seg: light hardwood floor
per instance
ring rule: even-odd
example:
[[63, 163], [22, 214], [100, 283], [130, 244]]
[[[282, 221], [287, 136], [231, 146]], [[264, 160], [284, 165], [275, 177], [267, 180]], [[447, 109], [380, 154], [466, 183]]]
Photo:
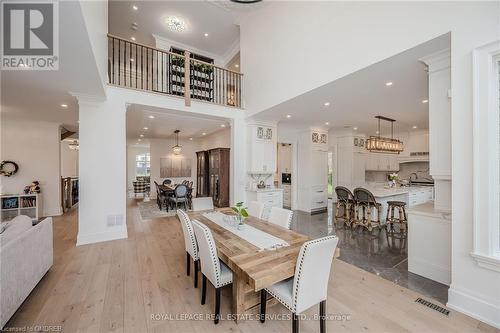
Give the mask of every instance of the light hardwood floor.
[[[203, 316], [212, 314], [214, 304], [214, 292], [209, 283], [206, 306], [200, 305], [200, 289], [194, 289], [192, 276], [187, 278], [185, 271], [185, 255], [181, 227], [176, 217], [141, 220], [135, 201], [131, 200], [128, 209], [128, 239], [76, 247], [77, 214], [75, 210], [54, 220], [54, 265], [5, 327], [22, 327], [34, 325], [61, 325], [63, 332], [190, 332], [291, 332], [290, 320], [267, 320], [263, 325], [257, 320], [240, 321], [237, 325], [231, 320], [222, 320], [217, 326], [210, 320], [152, 320], [151, 314], [170, 315], [195, 314]], [[500, 331], [454, 311], [448, 317], [414, 302], [420, 295], [339, 260], [335, 260], [330, 283], [327, 307], [327, 314], [341, 314], [349, 316], [348, 320], [330, 320], [327, 324], [327, 332], [500, 332]], [[318, 313], [318, 308], [314, 307], [306, 313], [312, 320], [302, 320], [300, 324], [301, 332], [319, 332], [319, 323], [311, 317]], [[222, 293], [221, 310], [223, 317], [230, 314], [231, 304], [231, 287], [225, 287]], [[290, 315], [285, 308], [278, 304], [268, 307], [268, 315]]]

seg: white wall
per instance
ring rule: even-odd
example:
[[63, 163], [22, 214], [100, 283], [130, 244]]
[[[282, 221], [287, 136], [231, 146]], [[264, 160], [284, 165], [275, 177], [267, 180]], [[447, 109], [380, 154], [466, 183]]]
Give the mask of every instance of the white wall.
[[78, 177], [78, 163], [79, 165], [78, 158], [79, 154], [78, 150], [74, 150], [69, 148], [69, 144], [74, 140], [69, 141], [65, 140], [60, 142], [61, 172], [61, 177], [65, 178], [70, 177]]
[[199, 138], [198, 141], [200, 145], [200, 150], [207, 150], [217, 148], [231, 148], [231, 131], [229, 127], [224, 129], [220, 130], [209, 135]]
[[0, 193], [22, 193], [25, 186], [36, 180], [40, 181], [42, 204], [41, 216], [53, 216], [62, 214], [60, 202], [61, 197], [60, 186], [60, 125], [56, 123], [13, 119], [2, 116], [1, 129], [2, 127], [0, 160], [9, 160], [15, 162], [19, 165], [19, 172], [10, 177], [0, 176], [1, 188]]
[[141, 154], [150, 153], [150, 147], [141, 146], [137, 146], [129, 145], [127, 148], [127, 190], [133, 190], [133, 183], [136, 179], [136, 156]]
[[[150, 146], [151, 178], [151, 196], [156, 199], [156, 194], [154, 181], [157, 181], [160, 185], [166, 178], [171, 179], [173, 183], [180, 183], [185, 180], [193, 181], [194, 193], [196, 193], [196, 152], [202, 150], [199, 143], [195, 141], [183, 140], [179, 140], [179, 143], [182, 147], [182, 152], [178, 155], [173, 155], [172, 148], [175, 144], [175, 139], [150, 139]], [[191, 177], [174, 177], [160, 178], [160, 162], [161, 158], [187, 159], [191, 159]]]
[[[473, 236], [472, 222], [472, 50], [500, 38], [499, 2], [350, 2], [272, 2], [253, 12], [240, 25], [241, 67], [245, 69], [245, 104], [250, 113], [258, 112], [415, 46], [451, 31], [452, 157], [453, 190], [452, 209], [453, 220], [452, 231], [452, 278], [448, 306], [491, 324], [500, 327], [500, 273], [479, 267], [471, 257]], [[307, 70], [291, 70], [306, 66]]]

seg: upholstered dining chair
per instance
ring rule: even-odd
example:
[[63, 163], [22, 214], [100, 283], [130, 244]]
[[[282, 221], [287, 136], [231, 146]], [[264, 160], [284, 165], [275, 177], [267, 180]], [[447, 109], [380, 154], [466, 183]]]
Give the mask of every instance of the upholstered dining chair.
[[164, 192], [160, 190], [157, 182], [155, 181], [154, 181], [157, 197], [156, 195], [157, 204], [160, 210], [161, 210], [164, 203], [165, 203], [165, 205], [168, 212], [168, 205], [167, 201], [166, 203], [167, 197]]
[[284, 228], [291, 229], [291, 224], [293, 216], [293, 211], [277, 207], [272, 207], [271, 210], [268, 220], [268, 222], [278, 225]]
[[198, 284], [199, 258], [198, 247], [196, 239], [190, 218], [184, 210], [177, 210], [177, 215], [180, 221], [184, 236], [185, 247], [186, 253], [186, 257], [187, 275], [190, 276], [191, 258], [194, 265], [194, 287], [197, 288]]
[[192, 198], [192, 210], [195, 211], [210, 210], [214, 210], [213, 201], [212, 197], [198, 197], [196, 198]]
[[259, 219], [263, 217], [262, 216], [264, 208], [264, 204], [260, 202], [256, 201], [251, 201], [248, 206], [248, 207], [247, 211], [250, 216], [253, 216], [259, 218]]
[[165, 179], [162, 184], [165, 185], [170, 185], [172, 182], [172, 180], [170, 179]]
[[220, 302], [221, 288], [232, 283], [233, 281], [233, 273], [218, 257], [214, 239], [210, 229], [203, 224], [196, 220], [193, 220], [192, 223], [195, 233], [196, 238], [198, 242], [202, 276], [202, 291], [201, 304], [204, 305], [206, 300], [206, 285], [207, 279], [211, 282], [214, 287], [216, 292], [215, 298], [215, 315], [214, 323], [218, 324], [220, 317]]
[[177, 185], [174, 190], [173, 195], [169, 199], [170, 202], [174, 204], [176, 209], [178, 208], [178, 204], [180, 203], [184, 204], [184, 207], [186, 211], [187, 209], [187, 186], [185, 185]]
[[326, 333], [326, 302], [331, 266], [335, 250], [339, 239], [335, 236], [327, 236], [322, 238], [309, 241], [303, 244], [300, 250], [296, 265], [294, 277], [277, 283], [267, 288], [261, 290], [260, 321], [264, 324], [265, 318], [267, 295], [268, 293], [276, 299], [292, 312], [292, 333], [299, 333], [299, 322], [298, 315], [315, 305], [320, 303], [320, 333]]

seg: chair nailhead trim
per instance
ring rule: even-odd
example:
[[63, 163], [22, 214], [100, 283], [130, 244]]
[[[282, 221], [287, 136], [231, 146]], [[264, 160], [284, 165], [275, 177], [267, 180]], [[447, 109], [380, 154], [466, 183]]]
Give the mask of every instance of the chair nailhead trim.
[[299, 289], [300, 285], [300, 280], [302, 272], [303, 265], [305, 254], [309, 245], [324, 242], [328, 240], [336, 238], [336, 236], [328, 236], [326, 237], [315, 240], [309, 241], [305, 243], [304, 244], [301, 249], [299, 256], [300, 259], [298, 272], [296, 278], [295, 284], [294, 285], [292, 305], [293, 309], [291, 311], [296, 314], [297, 298], [297, 293]]
[[179, 218], [181, 223], [184, 223], [185, 226], [188, 231], [190, 240], [191, 240], [191, 244], [193, 253], [193, 260], [195, 261], [199, 259], [198, 248], [197, 243], [193, 229], [190, 221], [188, 216], [184, 211], [179, 209], [177, 212]]

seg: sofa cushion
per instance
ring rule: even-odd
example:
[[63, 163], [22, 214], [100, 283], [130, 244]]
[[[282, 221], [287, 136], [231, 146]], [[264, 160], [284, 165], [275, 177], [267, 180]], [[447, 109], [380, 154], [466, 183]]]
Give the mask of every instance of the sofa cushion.
[[19, 237], [23, 233], [30, 229], [32, 226], [32, 221], [30, 217], [22, 215], [19, 215], [10, 221], [2, 234], [0, 234], [0, 247], [4, 247], [10, 241]]

